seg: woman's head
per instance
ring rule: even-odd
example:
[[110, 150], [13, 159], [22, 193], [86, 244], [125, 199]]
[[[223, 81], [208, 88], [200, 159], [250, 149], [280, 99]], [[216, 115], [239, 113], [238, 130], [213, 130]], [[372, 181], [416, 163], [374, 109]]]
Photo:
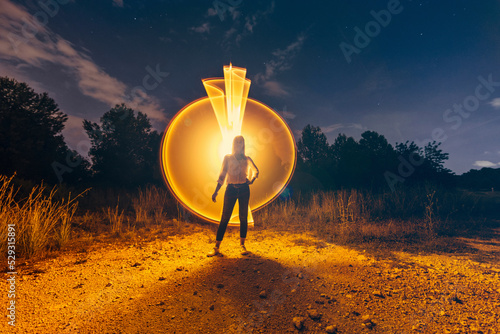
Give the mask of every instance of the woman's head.
[[245, 141], [243, 136], [239, 135], [240, 136], [236, 136], [233, 141], [232, 153], [235, 154], [240, 154], [245, 155]]

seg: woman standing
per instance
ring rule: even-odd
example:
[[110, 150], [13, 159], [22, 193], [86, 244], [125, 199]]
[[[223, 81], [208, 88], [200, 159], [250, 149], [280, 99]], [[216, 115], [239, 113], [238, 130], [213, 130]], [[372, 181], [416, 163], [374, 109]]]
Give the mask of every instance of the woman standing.
[[[227, 176], [227, 187], [224, 196], [223, 210], [221, 220], [218, 228], [215, 247], [207, 256], [214, 256], [219, 254], [219, 247], [223, 238], [234, 207], [237, 199], [239, 206], [240, 232], [240, 246], [242, 255], [246, 255], [248, 252], [245, 247], [245, 242], [248, 226], [248, 208], [250, 193], [249, 185], [253, 183], [260, 173], [252, 159], [245, 155], [245, 142], [243, 136], [236, 136], [233, 141], [232, 154], [225, 156], [223, 162], [216, 189], [212, 197], [213, 202], [216, 202], [217, 195]], [[252, 169], [252, 179], [249, 181], [249, 170]]]

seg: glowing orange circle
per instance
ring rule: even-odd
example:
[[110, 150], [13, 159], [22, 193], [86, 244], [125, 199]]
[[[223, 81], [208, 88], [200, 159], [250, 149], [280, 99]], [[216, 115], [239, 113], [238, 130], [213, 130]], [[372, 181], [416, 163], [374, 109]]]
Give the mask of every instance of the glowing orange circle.
[[[221, 151], [223, 138], [209, 98], [205, 97], [191, 103], [179, 111], [170, 122], [165, 131], [161, 145], [161, 167], [166, 184], [179, 202], [192, 213], [209, 222], [218, 223], [221, 216], [225, 185], [221, 190], [216, 203], [212, 202], [211, 197], [215, 189], [223, 158], [228, 152]], [[260, 209], [276, 198], [285, 188], [292, 176], [296, 165], [297, 153], [294, 137], [286, 122], [272, 109], [260, 102], [249, 98], [245, 109], [241, 131], [246, 143], [246, 155], [251, 157], [259, 169], [259, 177], [250, 187], [251, 194], [249, 206], [252, 211]], [[232, 219], [229, 224], [239, 224], [238, 220]], [[250, 215], [249, 223], [253, 222]], [[238, 212], [236, 206], [234, 212]]]

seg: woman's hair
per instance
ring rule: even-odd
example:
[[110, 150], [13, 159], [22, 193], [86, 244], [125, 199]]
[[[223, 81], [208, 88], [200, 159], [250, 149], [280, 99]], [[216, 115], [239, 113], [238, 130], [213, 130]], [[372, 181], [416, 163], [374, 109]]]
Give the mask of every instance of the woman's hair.
[[[232, 154], [235, 154], [240, 153], [244, 155], [245, 155], [245, 141], [243, 136], [239, 135], [240, 136], [236, 136], [233, 140], [232, 150]], [[236, 143], [238, 142], [242, 142], [242, 151], [240, 152], [236, 152]]]

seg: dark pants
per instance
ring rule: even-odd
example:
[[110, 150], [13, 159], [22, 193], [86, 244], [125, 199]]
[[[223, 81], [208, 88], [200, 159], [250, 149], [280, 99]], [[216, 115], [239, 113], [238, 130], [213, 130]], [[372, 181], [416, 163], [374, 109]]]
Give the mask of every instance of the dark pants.
[[248, 223], [247, 216], [248, 218], [248, 208], [250, 193], [249, 185], [245, 183], [240, 185], [228, 184], [225, 192], [224, 199], [223, 210], [221, 220], [218, 228], [216, 240], [218, 241], [222, 241], [235, 204], [237, 199], [239, 206], [240, 232], [240, 238], [246, 238]]

